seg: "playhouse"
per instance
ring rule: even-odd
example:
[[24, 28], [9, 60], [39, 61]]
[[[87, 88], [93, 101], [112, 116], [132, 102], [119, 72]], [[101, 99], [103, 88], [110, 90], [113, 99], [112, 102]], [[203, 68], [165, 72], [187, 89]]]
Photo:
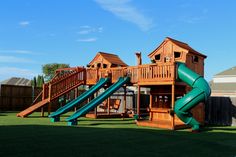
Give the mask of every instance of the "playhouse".
[[[134, 86], [137, 90], [137, 105], [135, 110], [136, 118], [138, 118], [137, 125], [174, 129], [185, 127], [190, 124], [193, 130], [199, 130], [199, 125], [204, 123], [204, 102], [210, 94], [210, 89], [207, 82], [203, 79], [204, 71], [204, 60], [206, 56], [196, 51], [187, 44], [168, 37], [154, 50], [148, 56], [152, 62], [149, 64], [142, 64], [142, 58], [141, 53], [136, 53], [137, 65], [133, 66], [129, 66], [120, 59], [117, 55], [103, 52], [99, 52], [90, 63], [85, 67], [79, 67], [63, 69], [58, 70], [54, 78], [43, 86], [42, 96], [42, 100], [23, 111], [17, 115], [24, 118], [36, 110], [43, 107], [48, 104], [50, 110], [50, 102], [65, 94], [81, 85], [86, 85], [90, 88], [78, 97], [48, 116], [53, 122], [60, 121], [60, 115], [69, 111], [86, 100], [87, 104], [78, 109], [73, 115], [67, 119], [69, 125], [76, 125], [78, 118], [87, 114], [93, 110], [97, 118], [97, 108], [99, 107], [108, 109], [106, 114], [111, 116], [110, 109], [117, 110], [120, 104], [119, 100], [114, 100], [109, 98], [122, 87], [124, 92], [123, 107], [122, 113], [118, 113], [123, 116], [128, 114], [126, 107], [126, 94], [127, 86]], [[149, 114], [149, 119], [143, 120], [140, 118], [141, 112], [141, 88], [150, 88], [149, 103], [147, 107]], [[60, 75], [60, 71], [67, 71], [64, 75]], [[101, 92], [98, 92], [102, 89], [105, 89]]]

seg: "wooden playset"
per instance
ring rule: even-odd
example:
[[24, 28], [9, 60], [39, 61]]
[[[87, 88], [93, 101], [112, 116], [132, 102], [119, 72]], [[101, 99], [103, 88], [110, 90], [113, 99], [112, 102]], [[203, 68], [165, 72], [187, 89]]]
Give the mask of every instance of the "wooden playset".
[[[150, 88], [150, 104], [148, 108], [149, 112], [149, 120], [138, 120], [136, 125], [175, 129], [183, 127], [187, 124], [196, 126], [196, 131], [198, 127], [196, 120], [202, 124], [204, 123], [204, 99], [207, 99], [210, 93], [208, 86], [202, 79], [204, 72], [204, 60], [206, 56], [196, 51], [187, 44], [167, 37], [155, 50], [148, 55], [152, 63], [148, 64], [142, 64], [141, 53], [136, 53], [137, 61], [137, 66], [129, 66], [120, 59], [117, 55], [101, 52], [97, 53], [95, 57], [87, 66], [87, 68], [80, 67], [64, 69], [60, 69], [52, 80], [43, 86], [42, 96], [42, 100], [23, 111], [17, 115], [21, 117], [26, 117], [37, 109], [41, 108], [48, 104], [50, 112], [50, 102], [55, 99], [72, 90], [76, 90], [79, 85], [89, 85], [89, 91], [76, 100], [71, 102], [63, 109], [59, 109], [57, 114], [52, 114], [53, 121], [59, 121], [59, 115], [65, 113], [74, 105], [89, 99], [89, 103], [81, 108], [81, 110], [73, 114], [71, 118], [67, 119], [71, 125], [77, 124], [77, 118], [92, 110], [94, 115], [89, 117], [98, 117], [97, 109], [102, 108], [107, 111], [107, 115], [111, 115], [111, 109], [117, 111], [120, 106], [120, 100], [108, 99], [118, 88], [124, 87], [124, 94], [123, 111], [120, 115], [126, 114], [126, 86], [137, 86], [137, 115], [140, 116], [140, 89], [143, 87]], [[94, 94], [98, 92], [102, 87], [106, 90], [94, 98]], [[65, 75], [60, 75], [61, 70], [66, 71]], [[195, 90], [190, 94], [186, 94], [193, 88]], [[190, 115], [190, 109], [193, 116]], [[183, 106], [184, 103], [188, 104]], [[187, 101], [191, 99], [192, 101]]]

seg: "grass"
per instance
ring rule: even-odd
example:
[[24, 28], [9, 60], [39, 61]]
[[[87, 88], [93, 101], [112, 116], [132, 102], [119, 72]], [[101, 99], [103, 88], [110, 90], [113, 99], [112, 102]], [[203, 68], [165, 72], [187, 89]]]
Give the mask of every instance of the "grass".
[[78, 126], [66, 126], [65, 117], [62, 117], [62, 122], [56, 123], [51, 123], [49, 119], [39, 117], [39, 113], [34, 114], [28, 118], [17, 118], [15, 113], [0, 113], [0, 156], [3, 157], [12, 156], [16, 157], [21, 156], [40, 157], [44, 156], [59, 157], [69, 156], [88, 157], [104, 156], [114, 157], [129, 156], [142, 157], [147, 156], [170, 157], [174, 156], [183, 157], [201, 157], [205, 156], [210, 157], [236, 157], [236, 127], [206, 127], [202, 133], [192, 133], [187, 130], [174, 131], [152, 128], [135, 126], [133, 119], [100, 119], [96, 120], [92, 119], [81, 118]]

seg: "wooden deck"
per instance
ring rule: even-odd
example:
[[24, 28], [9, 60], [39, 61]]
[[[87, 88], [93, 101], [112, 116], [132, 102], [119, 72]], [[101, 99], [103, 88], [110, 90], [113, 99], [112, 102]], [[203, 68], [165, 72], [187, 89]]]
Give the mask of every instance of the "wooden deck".
[[123, 77], [128, 76], [131, 78], [130, 84], [145, 85], [159, 85], [163, 84], [164, 85], [169, 84], [173, 84], [175, 80], [176, 74], [175, 75], [176, 72], [175, 67], [176, 69], [175, 63], [162, 63], [158, 64], [149, 64], [136, 66], [122, 67], [111, 68], [105, 69], [101, 69], [87, 68], [86, 71], [87, 80], [86, 78], [86, 84], [91, 85], [95, 84], [100, 78], [105, 77], [111, 77], [111, 82], [113, 83], [117, 81], [119, 77]]
[[109, 114], [106, 112], [98, 112], [97, 115], [94, 113], [90, 113], [86, 114], [86, 116], [84, 117], [89, 118], [95, 118], [93, 119], [100, 118], [131, 118], [134, 116], [130, 114], [125, 114], [125, 115], [122, 113], [110, 112], [110, 114]]

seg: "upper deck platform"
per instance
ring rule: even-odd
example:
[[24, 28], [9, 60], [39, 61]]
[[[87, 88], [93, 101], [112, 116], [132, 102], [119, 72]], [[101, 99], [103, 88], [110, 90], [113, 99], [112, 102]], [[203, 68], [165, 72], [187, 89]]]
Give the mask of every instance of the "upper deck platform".
[[163, 85], [172, 84], [175, 82], [176, 74], [176, 63], [162, 63], [156, 64], [147, 64], [135, 66], [124, 67], [108, 68], [104, 69], [88, 68], [86, 70], [86, 83], [87, 85], [91, 85], [96, 84], [96, 83], [100, 78], [105, 77], [111, 77], [112, 83], [116, 82], [117, 81], [119, 77], [123, 77], [127, 76], [131, 77], [131, 79], [130, 83], [136, 85], [144, 85], [142, 86], [149, 85]]

